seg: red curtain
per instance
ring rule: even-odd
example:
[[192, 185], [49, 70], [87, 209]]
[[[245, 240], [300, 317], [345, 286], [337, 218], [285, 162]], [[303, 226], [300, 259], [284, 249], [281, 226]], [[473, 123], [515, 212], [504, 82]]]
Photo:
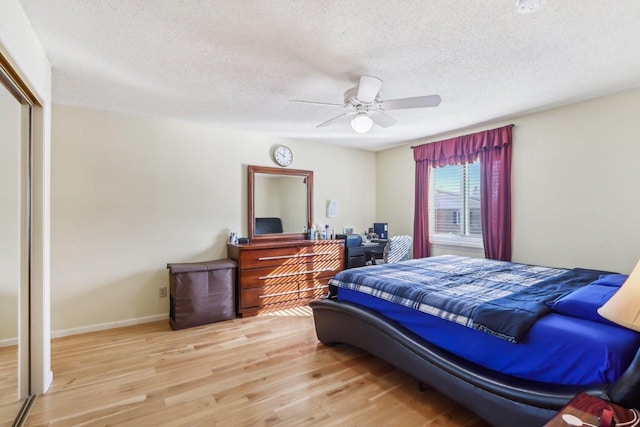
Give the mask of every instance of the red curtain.
[[416, 163], [416, 170], [414, 220], [414, 258], [429, 256], [428, 192], [430, 171], [431, 167], [470, 163], [480, 158], [481, 178], [481, 212], [483, 239], [486, 258], [510, 261], [511, 257], [511, 164], [512, 124], [503, 127], [426, 144], [415, 147], [413, 152]]
[[[429, 187], [429, 182], [431, 167], [429, 161], [420, 161], [416, 160], [415, 183], [415, 192], [414, 221], [413, 258], [422, 258], [430, 256], [429, 237], [428, 193]], [[422, 146], [414, 147], [414, 159], [416, 156], [416, 150], [419, 150]]]

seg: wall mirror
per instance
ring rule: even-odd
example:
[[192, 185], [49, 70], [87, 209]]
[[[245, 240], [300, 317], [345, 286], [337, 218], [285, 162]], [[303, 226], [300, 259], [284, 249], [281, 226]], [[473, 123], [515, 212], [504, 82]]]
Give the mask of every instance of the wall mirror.
[[285, 169], [248, 165], [248, 235], [250, 240], [297, 239], [302, 239], [306, 238], [304, 230], [312, 224], [313, 200], [313, 172], [307, 170]]
[[17, 422], [28, 399], [29, 385], [28, 302], [29, 275], [28, 271], [29, 259], [30, 237], [30, 182], [29, 175], [30, 155], [29, 144], [31, 108], [11, 79], [11, 73], [0, 51], [0, 268], [2, 272], [0, 279], [0, 300], [2, 304], [0, 311], [0, 425], [15, 418]]

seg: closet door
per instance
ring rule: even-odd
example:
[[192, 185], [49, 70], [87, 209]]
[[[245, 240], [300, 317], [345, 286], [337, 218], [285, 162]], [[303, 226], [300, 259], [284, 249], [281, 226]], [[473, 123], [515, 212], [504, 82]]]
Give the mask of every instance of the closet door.
[[10, 91], [7, 82], [0, 79], [0, 425], [10, 425], [18, 415], [29, 394], [28, 333], [29, 248], [30, 194], [29, 185], [30, 151], [29, 147], [30, 107], [22, 103], [15, 91]]

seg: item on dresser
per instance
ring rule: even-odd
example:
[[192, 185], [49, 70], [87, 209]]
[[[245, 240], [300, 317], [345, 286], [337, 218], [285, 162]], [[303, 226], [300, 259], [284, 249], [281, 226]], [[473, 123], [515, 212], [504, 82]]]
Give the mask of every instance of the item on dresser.
[[350, 226], [347, 226], [343, 227], [343, 234], [347, 235], [351, 235], [354, 234], [354, 227]]
[[311, 300], [327, 294], [328, 282], [333, 276], [344, 268], [344, 240], [297, 240], [290, 241], [254, 242], [247, 245], [228, 245], [229, 258], [238, 261], [237, 285], [238, 305], [238, 314], [243, 317], [254, 315], [263, 312], [303, 305]]
[[183, 263], [172, 263], [168, 264], [170, 284], [170, 325], [175, 330], [235, 318], [235, 274], [236, 262], [228, 259], [214, 261]]

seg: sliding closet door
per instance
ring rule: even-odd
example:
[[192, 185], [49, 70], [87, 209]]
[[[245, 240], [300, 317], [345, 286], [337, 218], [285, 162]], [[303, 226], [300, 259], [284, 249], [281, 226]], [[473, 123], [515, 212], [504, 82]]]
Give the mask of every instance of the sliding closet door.
[[10, 425], [19, 413], [25, 399], [29, 394], [29, 362], [28, 323], [29, 255], [30, 187], [29, 176], [30, 158], [29, 147], [30, 107], [20, 102], [12, 92], [0, 80], [0, 426]]

